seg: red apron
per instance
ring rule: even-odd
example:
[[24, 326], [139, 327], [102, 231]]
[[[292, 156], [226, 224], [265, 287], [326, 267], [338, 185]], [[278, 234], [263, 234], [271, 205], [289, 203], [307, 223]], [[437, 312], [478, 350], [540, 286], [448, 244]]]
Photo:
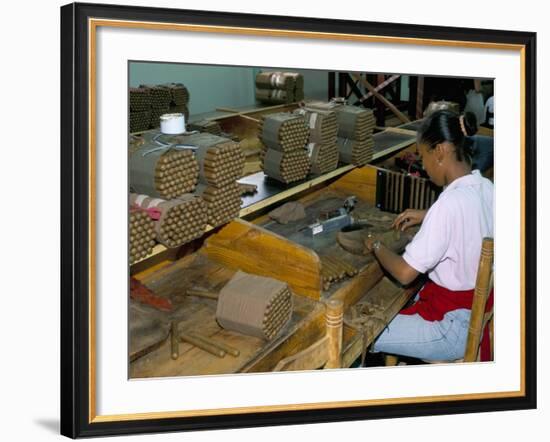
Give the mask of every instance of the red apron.
[[[441, 321], [444, 317], [445, 313], [459, 309], [471, 309], [474, 295], [474, 290], [459, 291], [452, 291], [440, 286], [429, 279], [420, 291], [418, 300], [411, 306], [400, 311], [400, 314], [408, 315], [419, 314], [425, 321]], [[480, 346], [480, 361], [491, 361], [491, 356], [488, 326], [485, 326]], [[491, 290], [486, 305], [486, 312], [490, 311], [493, 306], [493, 290]]]

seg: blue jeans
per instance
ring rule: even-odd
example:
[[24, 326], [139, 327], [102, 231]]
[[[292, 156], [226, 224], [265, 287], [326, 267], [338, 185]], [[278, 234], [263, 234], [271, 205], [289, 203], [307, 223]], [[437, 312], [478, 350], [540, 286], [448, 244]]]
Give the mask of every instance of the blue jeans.
[[467, 339], [470, 315], [470, 309], [460, 309], [446, 313], [442, 321], [426, 321], [419, 314], [409, 315], [398, 314], [388, 325], [375, 341], [371, 351], [380, 352], [413, 357], [426, 360], [439, 360], [450, 361], [463, 358]]

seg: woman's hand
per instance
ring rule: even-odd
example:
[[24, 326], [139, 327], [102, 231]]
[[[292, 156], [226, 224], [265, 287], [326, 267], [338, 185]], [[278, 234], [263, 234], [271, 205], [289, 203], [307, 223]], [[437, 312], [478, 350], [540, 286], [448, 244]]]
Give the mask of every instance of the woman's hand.
[[374, 235], [370, 233], [369, 233], [367, 237], [363, 242], [365, 249], [367, 253], [373, 253], [378, 244], [375, 243], [379, 243], [378, 248], [380, 243], [380, 238], [378, 235]]
[[392, 228], [394, 228], [402, 231], [409, 227], [414, 226], [420, 224], [423, 220], [427, 212], [426, 210], [407, 209], [403, 212], [397, 216], [392, 224]]

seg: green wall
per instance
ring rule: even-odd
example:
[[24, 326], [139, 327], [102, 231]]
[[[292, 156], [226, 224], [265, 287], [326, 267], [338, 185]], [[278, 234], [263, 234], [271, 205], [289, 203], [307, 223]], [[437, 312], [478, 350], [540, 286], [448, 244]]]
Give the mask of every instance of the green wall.
[[[272, 68], [219, 66], [207, 65], [163, 63], [130, 62], [130, 87], [136, 87], [142, 84], [157, 84], [169, 82], [179, 82], [185, 84], [190, 92], [190, 116], [213, 111], [218, 107], [226, 107], [231, 108], [246, 107], [256, 104], [254, 80], [257, 73], [263, 70], [276, 70], [296, 72], [301, 73], [304, 77], [304, 91], [306, 99], [318, 99], [324, 101], [328, 99], [328, 75], [326, 71], [285, 68]], [[409, 77], [404, 74], [401, 78], [401, 100], [408, 101]], [[360, 85], [361, 92], [366, 92], [364, 88]], [[352, 102], [356, 100], [354, 96]]]
[[169, 82], [179, 82], [185, 84], [190, 92], [190, 114], [195, 114], [213, 111], [217, 107], [247, 106], [254, 102], [254, 73], [252, 68], [240, 67], [225, 67], [163, 63], [131, 62], [130, 67], [129, 83], [131, 87], [137, 87], [141, 84], [157, 84]]
[[[129, 82], [131, 87], [137, 87], [141, 84], [157, 84], [169, 82], [179, 82], [185, 84], [190, 92], [190, 111], [191, 115], [214, 111], [216, 107], [243, 107], [253, 105], [255, 101], [255, 90], [254, 81], [256, 74], [263, 68], [251, 67], [240, 67], [162, 63], [130, 62]], [[304, 74], [304, 86], [306, 98], [326, 100], [327, 96], [328, 79], [326, 71], [299, 70], [293, 69], [280, 69], [288, 71], [297, 72]], [[273, 70], [271, 67], [263, 70]]]

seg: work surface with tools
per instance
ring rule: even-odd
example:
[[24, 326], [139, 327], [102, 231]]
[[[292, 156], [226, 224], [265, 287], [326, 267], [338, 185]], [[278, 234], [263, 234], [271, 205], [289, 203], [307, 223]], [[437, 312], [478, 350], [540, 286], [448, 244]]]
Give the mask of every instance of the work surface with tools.
[[[256, 219], [258, 245], [265, 244], [264, 234], [272, 238], [281, 238], [318, 255], [323, 270], [327, 257], [357, 270], [333, 281], [322, 280], [323, 287], [318, 298], [293, 294], [293, 316], [280, 334], [270, 341], [222, 329], [216, 321], [216, 299], [185, 295], [189, 288], [217, 293], [232, 277], [237, 270], [215, 260], [200, 251], [165, 266], [135, 275], [139, 281], [160, 297], [171, 301], [172, 311], [162, 312], [132, 300], [130, 307], [130, 327], [131, 333], [129, 374], [131, 378], [220, 374], [271, 371], [280, 360], [305, 349], [323, 337], [325, 332], [324, 301], [331, 299], [342, 299], [345, 307], [342, 355], [342, 367], [348, 367], [352, 364], [406, 303], [415, 291], [404, 289], [386, 277], [372, 255], [358, 255], [348, 252], [338, 245], [335, 232], [313, 239], [304, 232], [307, 226], [344, 203], [349, 194], [333, 188], [324, 188], [299, 199], [305, 208], [306, 218], [287, 224], [278, 224], [265, 215]], [[387, 245], [397, 251], [402, 249], [413, 233], [398, 235], [390, 228], [395, 214], [384, 212], [359, 198], [352, 214], [375, 233], [383, 236]], [[238, 356], [229, 353], [220, 357], [188, 343], [179, 343], [179, 357], [173, 360], [170, 349], [170, 325], [174, 320], [178, 322], [178, 333], [193, 332], [217, 342], [225, 344], [238, 351]]]
[[[289, 240], [314, 251], [320, 258], [322, 265], [327, 261], [332, 267], [343, 268], [345, 275], [324, 287], [322, 298], [327, 299], [344, 285], [346, 281], [363, 271], [371, 264], [375, 262], [374, 256], [370, 253], [364, 254], [351, 253], [338, 244], [337, 235], [341, 229], [334, 230], [327, 233], [312, 234], [313, 226], [320, 224], [326, 218], [328, 214], [344, 206], [345, 200], [353, 195], [332, 189], [326, 188], [299, 200], [305, 211], [305, 215], [303, 219], [283, 224], [271, 219], [269, 215], [258, 218], [255, 223], [268, 230]], [[396, 214], [382, 211], [361, 199], [356, 199], [355, 208], [349, 213], [353, 220], [368, 232], [382, 240], [385, 245], [396, 252], [402, 251], [404, 247], [412, 238], [417, 229], [411, 227], [405, 232], [400, 232], [392, 229], [392, 224]], [[358, 244], [360, 249], [363, 244]]]
[[[158, 296], [171, 300], [173, 311], [163, 312], [131, 300], [130, 313], [130, 359], [135, 358], [130, 364], [130, 378], [236, 373], [240, 372], [269, 370], [270, 363], [264, 359], [279, 359], [285, 356], [290, 347], [319, 338], [323, 331], [322, 315], [325, 309], [322, 304], [306, 297], [293, 295], [293, 311], [292, 316], [283, 333], [268, 342], [262, 339], [222, 329], [216, 322], [216, 299], [185, 295], [189, 288], [217, 293], [234, 275], [235, 271], [217, 263], [200, 254], [193, 254], [146, 276], [140, 278], [140, 282], [148, 287]], [[179, 357], [172, 360], [170, 348], [170, 325], [171, 321], [177, 321], [179, 333], [192, 332], [229, 346], [239, 351], [238, 357], [229, 353], [221, 358], [188, 343], [180, 343], [179, 348]], [[279, 354], [283, 345], [286, 349]]]

